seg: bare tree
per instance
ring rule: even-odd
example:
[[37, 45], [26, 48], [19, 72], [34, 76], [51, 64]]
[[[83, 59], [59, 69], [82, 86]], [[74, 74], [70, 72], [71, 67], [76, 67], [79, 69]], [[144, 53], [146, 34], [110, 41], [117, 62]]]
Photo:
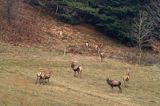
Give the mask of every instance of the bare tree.
[[155, 37], [159, 39], [160, 41], [160, 0], [151, 0], [151, 3], [147, 6], [145, 8], [149, 14], [150, 18], [153, 20], [154, 28], [154, 32], [153, 32]]
[[141, 63], [142, 53], [142, 48], [149, 46], [149, 44], [153, 42], [153, 37], [152, 33], [153, 27], [153, 22], [154, 21], [150, 20], [150, 18], [147, 12], [143, 10], [142, 9], [139, 13], [138, 17], [135, 21], [135, 24], [133, 26], [132, 35], [134, 40], [137, 44], [138, 51], [139, 53], [138, 61], [139, 65]]

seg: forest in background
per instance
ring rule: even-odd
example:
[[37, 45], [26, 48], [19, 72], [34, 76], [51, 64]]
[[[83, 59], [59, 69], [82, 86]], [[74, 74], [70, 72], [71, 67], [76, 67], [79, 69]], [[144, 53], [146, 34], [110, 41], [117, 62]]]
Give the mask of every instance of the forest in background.
[[[144, 44], [150, 43], [152, 38], [152, 42], [160, 38], [159, 33], [159, 28], [158, 28], [160, 20], [159, 17], [159, 12], [160, 8], [158, 0], [105, 0], [25, 0], [26, 2], [31, 4], [32, 6], [39, 7], [43, 8], [47, 13], [55, 17], [55, 16], [62, 21], [71, 24], [77, 24], [84, 23], [84, 22], [92, 25], [99, 31], [103, 33], [107, 36], [109, 36], [115, 39], [124, 44], [129, 45], [133, 45], [137, 43], [137, 44], [142, 42]], [[139, 42], [137, 36], [138, 34], [138, 37], [145, 35], [144, 31], [148, 33], [144, 39], [143, 37], [143, 41]], [[135, 29], [139, 29], [139, 31], [135, 33]], [[141, 23], [140, 21], [142, 17], [143, 22]], [[136, 26], [137, 21], [140, 25]]]

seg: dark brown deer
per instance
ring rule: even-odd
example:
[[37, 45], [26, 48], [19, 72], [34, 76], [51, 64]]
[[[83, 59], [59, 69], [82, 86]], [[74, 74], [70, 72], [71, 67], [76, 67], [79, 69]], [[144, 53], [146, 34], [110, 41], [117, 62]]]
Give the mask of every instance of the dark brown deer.
[[121, 93], [122, 91], [121, 86], [121, 82], [119, 81], [114, 80], [110, 80], [108, 77], [106, 81], [109, 86], [110, 84], [111, 89], [112, 87], [112, 91], [113, 93], [113, 88], [116, 87], [118, 87]]
[[82, 66], [79, 65], [78, 61], [73, 61], [71, 64], [71, 68], [73, 69], [74, 73], [74, 77], [76, 77], [80, 76], [81, 79], [82, 70]]

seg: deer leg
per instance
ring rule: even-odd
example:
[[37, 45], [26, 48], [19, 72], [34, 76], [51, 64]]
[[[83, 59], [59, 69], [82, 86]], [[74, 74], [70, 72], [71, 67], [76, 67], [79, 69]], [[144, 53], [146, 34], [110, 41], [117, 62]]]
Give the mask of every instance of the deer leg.
[[77, 72], [79, 77], [81, 78], [81, 69], [79, 68]]
[[38, 77], [38, 75], [35, 83], [36, 85], [38, 81], [39, 80]]
[[49, 80], [45, 78], [44, 80], [46, 84], [48, 81]]
[[78, 69], [77, 74], [77, 76], [78, 78], [80, 73]]
[[39, 78], [39, 83], [41, 86], [42, 80], [42, 78]]
[[129, 82], [125, 81], [125, 87], [128, 87], [128, 83]]
[[80, 70], [80, 78], [82, 78], [82, 70]]
[[44, 79], [44, 83], [47, 83], [47, 79]]
[[126, 87], [126, 83], [124, 79], [124, 87]]
[[49, 83], [49, 77], [48, 79], [48, 85]]
[[79, 72], [77, 70], [76, 72], [76, 77], [80, 76], [79, 75]]
[[126, 81], [124, 81], [124, 87], [128, 87], [128, 82]]
[[127, 81], [127, 87], [129, 87], [129, 81]]
[[121, 86], [118, 86], [118, 87], [120, 91], [121, 93], [122, 91]]
[[78, 75], [81, 79], [81, 70], [78, 71]]
[[100, 54], [100, 48], [97, 48], [97, 54]]
[[78, 77], [80, 77], [80, 71], [78, 71]]
[[46, 80], [40, 77], [39, 80], [40, 85], [43, 84], [44, 86], [44, 80]]
[[43, 82], [42, 82], [44, 86], [45, 82], [45, 79], [42, 79]]
[[74, 77], [76, 77], [76, 71], [74, 71]]

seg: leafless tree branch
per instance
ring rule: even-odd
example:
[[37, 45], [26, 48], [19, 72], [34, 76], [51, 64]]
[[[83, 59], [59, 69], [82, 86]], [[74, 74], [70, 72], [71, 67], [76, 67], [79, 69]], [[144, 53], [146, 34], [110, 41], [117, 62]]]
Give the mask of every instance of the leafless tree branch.
[[151, 21], [149, 16], [147, 12], [143, 10], [142, 9], [139, 13], [138, 17], [135, 21], [135, 23], [133, 27], [132, 35], [137, 44], [137, 46], [139, 53], [139, 58], [138, 62], [140, 65], [141, 61], [142, 53], [142, 49], [143, 47], [147, 47], [149, 46], [149, 42], [150, 44], [153, 40], [152, 37], [153, 39], [152, 35], [153, 37], [152, 31], [154, 27], [153, 26], [153, 21]]

